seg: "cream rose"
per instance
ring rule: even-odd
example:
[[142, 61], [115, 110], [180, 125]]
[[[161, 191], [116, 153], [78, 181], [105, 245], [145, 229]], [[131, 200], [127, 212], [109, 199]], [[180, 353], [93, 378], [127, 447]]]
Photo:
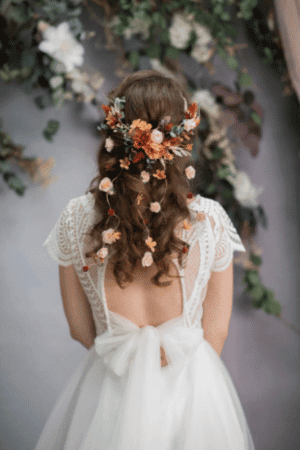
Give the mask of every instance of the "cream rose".
[[191, 179], [195, 177], [195, 169], [191, 166], [190, 166], [185, 169], [185, 173], [188, 179]]
[[153, 260], [151, 252], [147, 251], [146, 253], [145, 251], [144, 257], [142, 259], [142, 263], [143, 267], [147, 266], [147, 267], [151, 265], [153, 262]]
[[142, 171], [141, 174], [142, 181], [145, 183], [149, 181], [150, 177], [150, 174], [148, 172], [144, 171]]
[[113, 184], [109, 178], [108, 177], [104, 177], [106, 178], [103, 178], [99, 185], [99, 189], [105, 192], [107, 192], [111, 190], [113, 186]]
[[158, 213], [161, 209], [159, 202], [154, 202], [150, 204], [150, 210], [153, 212]]
[[114, 229], [110, 228], [111, 229], [105, 230], [102, 233], [103, 241], [108, 244], [112, 244], [116, 240], [114, 236]]
[[97, 255], [101, 257], [101, 258], [105, 258], [107, 256], [108, 252], [107, 248], [106, 247], [102, 247], [97, 253]]
[[162, 140], [163, 142], [164, 137], [163, 133], [157, 129], [154, 129], [151, 133], [151, 138], [152, 142], [156, 143], [157, 144], [161, 144]]
[[112, 152], [110, 151], [112, 150], [114, 146], [114, 142], [110, 137], [106, 139], [105, 143], [105, 147], [108, 152]]
[[185, 120], [184, 127], [185, 130], [188, 131], [189, 131], [195, 128], [196, 126], [196, 120], [194, 119], [187, 119], [189, 120]]

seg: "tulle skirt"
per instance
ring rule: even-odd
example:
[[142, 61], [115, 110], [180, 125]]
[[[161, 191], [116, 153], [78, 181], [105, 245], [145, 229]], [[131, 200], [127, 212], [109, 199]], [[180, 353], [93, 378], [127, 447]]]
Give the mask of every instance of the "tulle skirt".
[[123, 366], [125, 350], [114, 357], [106, 357], [97, 353], [96, 349], [100, 344], [101, 336], [88, 351], [58, 399], [44, 427], [34, 450], [255, 450], [251, 435], [244, 412], [228, 370], [209, 342], [202, 338], [195, 351], [171, 364], [151, 372], [150, 367], [157, 355], [147, 340], [154, 330], [149, 330], [145, 333], [144, 344], [148, 346], [148, 354], [145, 346], [137, 355], [129, 370], [122, 376], [112, 369]]

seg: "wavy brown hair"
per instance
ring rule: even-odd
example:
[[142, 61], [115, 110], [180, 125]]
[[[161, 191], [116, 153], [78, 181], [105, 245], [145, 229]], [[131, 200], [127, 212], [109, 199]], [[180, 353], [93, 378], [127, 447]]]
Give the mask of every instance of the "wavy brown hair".
[[[120, 175], [113, 183], [115, 194], [109, 196], [111, 207], [121, 219], [116, 231], [121, 231], [121, 238], [109, 246], [109, 254], [114, 253], [114, 264], [113, 273], [120, 287], [124, 289], [123, 282], [132, 282], [133, 278], [131, 274], [136, 266], [137, 262], [141, 260], [145, 251], [151, 250], [145, 245], [145, 240], [148, 236], [143, 219], [147, 219], [147, 225], [150, 235], [157, 244], [153, 253], [153, 262], [159, 271], [150, 280], [157, 286], [162, 287], [169, 286], [173, 281], [160, 282], [159, 278], [164, 274], [172, 278], [181, 276], [169, 274], [170, 264], [170, 255], [177, 251], [180, 266], [183, 267], [183, 247], [189, 249], [189, 245], [174, 234], [176, 226], [185, 219], [192, 220], [187, 203], [187, 195], [190, 191], [189, 182], [184, 171], [187, 166], [194, 165], [190, 157], [179, 157], [175, 155], [171, 163], [167, 160], [165, 169], [159, 160], [155, 161], [150, 171], [146, 169], [146, 158], [130, 165], [128, 170], [120, 167], [119, 159], [124, 159], [126, 155], [121, 134], [109, 128], [100, 132], [104, 135], [99, 150], [97, 160], [99, 175], [92, 179], [90, 186], [86, 193], [91, 192], [95, 197], [95, 209], [100, 214], [101, 220], [93, 226], [88, 235], [100, 243], [95, 248], [84, 255], [88, 258], [95, 254], [103, 246], [102, 231], [111, 228], [115, 228], [118, 223], [118, 217], [108, 215], [109, 206], [106, 199], [106, 192], [99, 190], [99, 184], [102, 179], [108, 176], [111, 180]], [[115, 97], [126, 97], [123, 122], [128, 125], [134, 120], [138, 118], [152, 124], [153, 129], [157, 127], [160, 120], [165, 116], [171, 116], [171, 123], [178, 125], [184, 118], [185, 114], [183, 96], [185, 97], [189, 106], [191, 102], [188, 93], [177, 81], [162, 75], [154, 70], [145, 70], [132, 73], [124, 79], [119, 86], [108, 94], [108, 98], [113, 101]], [[163, 180], [150, 176], [150, 181], [144, 184], [140, 177], [142, 169], [152, 173], [156, 173], [157, 169], [165, 171], [167, 183]], [[151, 211], [148, 204], [161, 200], [161, 210], [158, 214]], [[108, 136], [114, 140], [114, 146], [111, 152], [107, 152], [105, 148], [105, 140]], [[138, 206], [136, 199], [139, 193], [143, 194], [145, 201]]]

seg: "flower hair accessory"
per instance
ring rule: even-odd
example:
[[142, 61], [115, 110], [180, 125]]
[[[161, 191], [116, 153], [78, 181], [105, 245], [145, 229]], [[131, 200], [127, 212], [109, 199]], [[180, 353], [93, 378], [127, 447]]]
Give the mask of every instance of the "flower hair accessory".
[[[149, 182], [151, 175], [159, 180], [164, 180], [167, 187], [167, 181], [165, 172], [166, 162], [173, 162], [174, 155], [181, 157], [190, 155], [192, 144], [187, 144], [183, 141], [188, 141], [194, 133], [195, 129], [200, 122], [200, 117], [197, 113], [197, 103], [192, 103], [188, 109], [186, 100], [183, 96], [185, 114], [183, 119], [179, 125], [170, 124], [171, 116], [165, 116], [159, 123], [157, 128], [153, 129], [151, 124], [139, 119], [134, 120], [130, 125], [123, 123], [124, 113], [125, 97], [115, 97], [112, 106], [101, 105], [106, 115], [105, 122], [99, 125], [98, 130], [111, 128], [113, 132], [121, 132], [123, 136], [126, 155], [123, 159], [119, 159], [120, 167], [124, 170], [129, 170], [130, 164], [135, 164], [145, 157], [147, 162], [147, 170], [142, 170], [140, 176], [143, 183]], [[101, 232], [104, 244], [111, 244], [121, 237], [121, 233], [116, 231], [120, 221], [119, 217], [111, 207], [108, 196], [115, 194], [113, 183], [120, 174], [112, 180], [108, 177], [104, 177], [99, 184], [99, 189], [106, 193], [106, 198], [109, 206], [108, 213], [110, 217], [116, 216], [119, 221], [116, 229], [110, 228]], [[152, 254], [157, 244], [152, 238], [146, 225], [147, 221], [143, 218], [139, 212], [144, 226], [147, 231], [146, 245], [150, 251], [145, 251], [142, 261], [142, 266], [150, 266], [153, 262]], [[164, 195], [161, 201], [151, 203], [149, 208], [154, 214], [162, 213], [161, 205]], [[107, 152], [112, 153], [114, 149], [114, 140], [109, 136], [105, 141], [105, 148]], [[105, 245], [96, 254], [95, 258], [100, 258], [102, 263], [109, 252]], [[195, 169], [190, 166], [185, 169], [185, 173], [188, 179], [195, 178]], [[150, 172], [152, 166], [158, 158], [163, 166], [162, 170], [157, 169], [155, 173]], [[143, 198], [143, 194], [139, 193], [136, 199], [138, 206]], [[190, 229], [186, 219], [183, 223], [184, 229]], [[82, 270], [87, 271], [90, 266], [84, 266]], [[183, 247], [182, 252], [187, 253], [187, 247]], [[186, 196], [191, 199], [194, 195], [190, 193]]]

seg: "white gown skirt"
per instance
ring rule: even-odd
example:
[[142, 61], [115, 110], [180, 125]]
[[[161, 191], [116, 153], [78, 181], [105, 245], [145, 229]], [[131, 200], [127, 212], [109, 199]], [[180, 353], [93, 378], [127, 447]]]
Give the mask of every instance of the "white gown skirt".
[[[124, 334], [124, 330], [112, 335], [106, 332], [97, 337], [58, 399], [44, 427], [34, 450], [255, 450], [252, 438], [242, 406], [228, 370], [214, 349], [204, 338], [202, 329], [186, 329], [174, 326], [175, 321], [171, 321], [166, 327], [147, 327], [140, 329], [132, 324], [130, 332]], [[160, 352], [160, 345], [163, 345], [169, 364], [161, 369]]]

